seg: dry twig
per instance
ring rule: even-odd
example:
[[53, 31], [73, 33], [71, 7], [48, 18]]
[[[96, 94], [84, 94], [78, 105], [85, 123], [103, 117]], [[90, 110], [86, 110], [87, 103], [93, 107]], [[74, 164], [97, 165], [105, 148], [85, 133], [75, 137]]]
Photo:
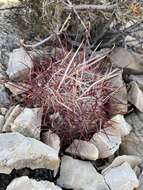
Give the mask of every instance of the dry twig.
[[50, 36], [39, 42], [35, 44], [31, 45], [25, 44], [23, 40], [22, 39], [20, 43], [22, 44], [20, 45], [26, 48], [33, 48], [33, 49], [38, 47], [42, 45], [52, 39], [55, 38], [55, 37], [60, 35], [65, 29], [68, 24], [68, 23], [71, 18], [71, 14], [69, 14], [61, 28], [59, 32], [51, 34]]
[[101, 5], [87, 4], [89, 5], [85, 4], [81, 4], [83, 5], [73, 5], [65, 7], [66, 10], [70, 10], [74, 9], [78, 11], [87, 10], [93, 10], [108, 11], [113, 11], [116, 7], [117, 9], [117, 4], [109, 5]]
[[10, 10], [17, 9], [24, 9], [26, 7], [24, 6], [11, 6], [13, 7], [8, 7], [0, 8], [0, 11]]

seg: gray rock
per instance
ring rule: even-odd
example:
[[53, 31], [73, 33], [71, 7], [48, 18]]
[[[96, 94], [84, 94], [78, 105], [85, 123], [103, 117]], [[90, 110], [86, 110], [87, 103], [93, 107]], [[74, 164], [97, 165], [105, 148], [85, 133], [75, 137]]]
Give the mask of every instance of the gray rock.
[[9, 174], [15, 167], [15, 169], [19, 169], [27, 167], [32, 169], [41, 168], [52, 169], [50, 170], [58, 169], [59, 165], [59, 163], [58, 152], [47, 145], [37, 140], [32, 138], [26, 137], [18, 133], [2, 133], [4, 134], [0, 134], [0, 173], [4, 173]]
[[22, 176], [24, 177], [17, 178], [15, 179], [10, 183], [6, 189], [7, 190], [61, 190], [61, 188], [55, 185], [54, 184], [54, 183], [47, 181], [37, 181], [33, 179], [30, 179], [26, 176]]
[[127, 90], [124, 82], [122, 76], [122, 72], [120, 69], [118, 72], [118, 75], [109, 81], [111, 81], [111, 84], [114, 89], [115, 88], [113, 95], [112, 94], [113, 99], [117, 101], [116, 107], [115, 105], [112, 109], [112, 114], [115, 115], [120, 113], [123, 114], [127, 113], [128, 108], [127, 107]]
[[4, 67], [2, 67], [1, 63], [0, 65], [0, 80], [2, 81], [6, 81], [7, 77], [5, 70], [4, 72]]
[[143, 93], [139, 87], [136, 82], [135, 83], [134, 81], [130, 83], [130, 87], [128, 93], [128, 101], [134, 105], [139, 111], [143, 112]]
[[[127, 45], [133, 49], [136, 49], [134, 48], [142, 50], [143, 46], [142, 41], [143, 37], [143, 33], [142, 30], [143, 24], [141, 23], [136, 31], [136, 29], [134, 30], [133, 28], [132, 32], [127, 35], [125, 39], [126, 43], [125, 41], [126, 45]], [[126, 22], [125, 20], [125, 29], [129, 28], [127, 27], [132, 27], [135, 23], [136, 25], [138, 21], [135, 19], [134, 20], [130, 20]]]
[[106, 182], [108, 185], [110, 189], [111, 190], [133, 190], [139, 186], [139, 182], [136, 175], [134, 171], [127, 162], [124, 162], [122, 165], [117, 167], [113, 168], [106, 173], [105, 173], [104, 177]]
[[130, 75], [129, 78], [130, 81], [132, 81], [136, 82], [141, 90], [143, 90], [143, 75]]
[[5, 10], [1, 11], [0, 12], [0, 63], [1, 63], [6, 66], [8, 62], [10, 50], [11, 52], [19, 43], [20, 36], [20, 32], [17, 26], [16, 20], [14, 15], [12, 11], [10, 10]]
[[0, 106], [3, 107], [1, 106], [8, 107], [10, 104], [10, 99], [8, 93], [6, 91], [5, 87], [1, 86], [0, 87]]
[[139, 156], [143, 161], [143, 113], [138, 112], [134, 112], [130, 114], [126, 117], [127, 122], [132, 126], [132, 132], [127, 136], [123, 139], [121, 146], [121, 153], [124, 154], [134, 155]]
[[8, 61], [8, 66], [7, 73], [10, 79], [15, 79], [21, 81], [19, 80], [27, 79], [29, 75], [30, 71], [33, 66], [32, 60], [28, 53], [26, 52], [24, 48], [21, 47], [21, 48], [13, 50], [14, 51], [10, 54], [9, 63]]
[[140, 175], [142, 170], [141, 170], [140, 166], [135, 166], [134, 171], [136, 174], [136, 175], [138, 179]]
[[96, 146], [93, 144], [89, 142], [81, 140], [74, 140], [72, 144], [66, 149], [66, 152], [72, 154], [72, 155], [76, 155], [82, 158], [83, 159], [93, 160], [97, 160], [99, 156], [99, 152]]
[[6, 88], [10, 90], [12, 94], [16, 96], [22, 94], [26, 92], [30, 89], [30, 86], [29, 85], [22, 82], [17, 83], [13, 82], [6, 82], [5, 85]]
[[57, 181], [57, 184], [62, 187], [69, 189], [80, 190], [109, 190], [108, 186], [106, 184], [102, 175], [97, 172], [90, 162], [82, 161], [78, 160], [68, 156], [64, 156], [62, 159], [61, 165], [60, 176]]
[[115, 48], [113, 52], [112, 52], [110, 57], [113, 64], [113, 65], [123, 69], [125, 69], [123, 70], [130, 74], [132, 73], [134, 74], [143, 73], [143, 65], [141, 63], [141, 56], [143, 55], [133, 53], [123, 48]]
[[138, 190], [143, 190], [143, 170], [141, 174], [139, 177], [139, 188], [136, 189]]
[[24, 135], [25, 136], [32, 137], [38, 139], [40, 139], [41, 125], [42, 116], [42, 112], [43, 112], [41, 108], [24, 108], [22, 112], [19, 114], [11, 125], [11, 131], [16, 132], [18, 132]]

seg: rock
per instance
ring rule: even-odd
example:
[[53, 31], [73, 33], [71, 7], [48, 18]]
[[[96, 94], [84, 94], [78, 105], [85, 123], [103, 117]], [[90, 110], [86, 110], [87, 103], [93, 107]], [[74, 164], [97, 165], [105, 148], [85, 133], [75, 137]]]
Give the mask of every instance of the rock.
[[108, 186], [105, 183], [103, 176], [97, 172], [90, 162], [82, 161], [78, 160], [68, 156], [64, 156], [62, 159], [61, 165], [60, 176], [57, 181], [57, 184], [62, 187], [64, 188], [78, 190], [109, 190]]
[[115, 116], [111, 119], [111, 120], [113, 127], [118, 130], [120, 134], [122, 137], [126, 136], [130, 133], [132, 129], [131, 125], [128, 124], [124, 118], [124, 116], [122, 115], [117, 115]]
[[137, 178], [135, 173], [127, 162], [124, 162], [122, 165], [111, 169], [111, 170], [104, 175], [105, 180], [108, 185], [110, 189], [111, 190], [133, 190], [139, 186], [139, 182]]
[[132, 35], [128, 35], [125, 37], [125, 41], [126, 45], [128, 45], [130, 47], [135, 47], [139, 46], [139, 42], [136, 38], [131, 36]]
[[140, 164], [142, 160], [137, 156], [129, 155], [124, 155], [116, 157], [110, 165], [102, 171], [102, 173], [106, 173], [107, 172], [113, 168], [117, 167], [121, 165], [125, 162], [127, 162], [131, 167], [133, 169], [138, 165]]
[[143, 100], [142, 102], [143, 98], [143, 93], [138, 86], [136, 82], [131, 82], [130, 84], [130, 88], [128, 94], [128, 101], [134, 105], [139, 111], [143, 112]]
[[[121, 153], [124, 154], [134, 155], [139, 156], [143, 161], [143, 113], [137, 111], [130, 114], [126, 117], [126, 121], [132, 126], [132, 132], [127, 136], [123, 139], [121, 146]], [[143, 163], [142, 164], [143, 166]]]
[[5, 1], [0, 1], [0, 6], [3, 8], [10, 8], [14, 6], [18, 5], [19, 1], [20, 0], [3, 0]]
[[[139, 135], [135, 132], [131, 132], [129, 136], [125, 137], [122, 143], [121, 148], [121, 152], [124, 154], [129, 154], [127, 155], [133, 154], [131, 155], [136, 155], [142, 158], [143, 161], [143, 142], [142, 138], [143, 138], [141, 135], [137, 136]], [[142, 165], [143, 167], [143, 162]]]
[[7, 79], [6, 74], [3, 67], [2, 69], [0, 64], [0, 79], [1, 81], [5, 81]]
[[115, 129], [111, 127], [107, 128], [106, 128], [97, 133], [95, 133], [90, 142], [92, 143], [98, 148], [99, 152], [99, 158], [106, 158], [112, 155], [118, 150], [121, 143], [121, 137], [118, 131], [118, 130]]
[[[0, 63], [1, 63], [5, 66], [7, 66], [9, 54], [11, 50], [17, 46], [20, 38], [20, 32], [17, 26], [17, 23], [16, 16], [14, 16], [14, 14], [11, 10], [4, 10], [0, 12], [0, 30], [1, 28], [0, 37]], [[0, 1], [0, 3], [3, 2], [5, 2], [5, 0], [4, 1]], [[12, 1], [14, 2], [16, 0]]]
[[137, 74], [135, 73], [139, 74], [137, 73], [143, 73], [143, 65], [141, 64], [140, 63], [140, 55], [138, 54], [134, 54], [131, 52], [130, 52], [124, 48], [115, 48], [113, 52], [111, 54], [110, 58], [113, 65], [120, 68], [125, 69], [123, 70], [130, 74], [132, 73]]
[[38, 139], [40, 139], [41, 126], [42, 114], [42, 109], [40, 108], [24, 108], [24, 110], [19, 114], [11, 125], [11, 131], [16, 132], [18, 132], [24, 135], [25, 136], [32, 137]]
[[42, 133], [42, 142], [43, 142], [53, 148], [59, 152], [60, 148], [60, 139], [58, 135], [49, 130], [50, 131]]
[[143, 170], [141, 174], [139, 177], [139, 188], [136, 190], [143, 190]]
[[6, 114], [8, 110], [7, 108], [3, 107], [0, 108], [0, 112], [2, 115], [6, 115]]
[[6, 121], [3, 127], [3, 130], [1, 131], [6, 132], [11, 131], [11, 125], [19, 114], [22, 112], [23, 108], [21, 107], [19, 106], [21, 105], [16, 105], [18, 106], [11, 107], [9, 111], [7, 113], [5, 117]]
[[[54, 133], [50, 130], [46, 132], [44, 132], [42, 133], [41, 138], [42, 142], [46, 144], [54, 149], [59, 152], [60, 150], [60, 139], [58, 135]], [[54, 170], [54, 176], [55, 178], [58, 172], [58, 169], [56, 170]]]
[[1, 86], [0, 87], [0, 105], [1, 107], [5, 106], [3, 107], [8, 107], [10, 105], [10, 101], [9, 96], [5, 89], [5, 87]]
[[0, 134], [0, 173], [2, 173], [9, 174], [14, 168], [17, 169], [25, 168], [25, 167], [33, 169], [42, 168], [50, 169], [53, 170], [58, 168], [59, 167], [59, 163], [58, 152], [52, 148], [37, 140], [32, 138], [26, 137], [16, 132], [14, 133], [6, 133]]
[[140, 89], [143, 90], [143, 75], [130, 75], [129, 78], [130, 81], [132, 81], [136, 82]]
[[99, 152], [95, 145], [89, 142], [81, 140], [74, 140], [72, 144], [66, 149], [66, 152], [72, 154], [72, 155], [76, 155], [82, 158], [83, 159], [93, 160], [97, 160], [99, 155]]
[[7, 110], [5, 117], [5, 119], [7, 119], [11, 113], [12, 111], [16, 106], [10, 106]]
[[[125, 37], [125, 41], [126, 45], [127, 45], [132, 48], [135, 49], [141, 49], [143, 48], [143, 44], [141, 43], [143, 38], [143, 34], [142, 29], [143, 25], [141, 23], [137, 30], [135, 29], [134, 31], [134, 28], [130, 34]], [[130, 27], [133, 27], [134, 24], [137, 24], [137, 20], [135, 19], [134, 18], [131, 22], [131, 20], [127, 22], [126, 23], [125, 29], [126, 27], [126, 29]]]
[[30, 179], [26, 176], [22, 176], [24, 177], [17, 178], [15, 179], [10, 183], [6, 189], [7, 190], [61, 190], [61, 188], [55, 185], [54, 184], [54, 183], [47, 181], [37, 181], [33, 179]]
[[21, 48], [13, 50], [13, 51], [10, 56], [9, 60], [8, 65], [7, 73], [10, 79], [20, 80], [27, 79], [29, 75], [29, 73], [33, 66], [32, 60], [28, 53], [26, 52], [24, 48], [21, 47]]
[[5, 120], [5, 119], [3, 115], [0, 115], [0, 132], [2, 132], [3, 127]]
[[118, 73], [118, 75], [112, 79], [110, 81], [113, 88], [115, 88], [115, 93], [112, 95], [113, 99], [112, 97], [111, 101], [115, 100], [117, 102], [116, 106], [112, 107], [112, 114], [115, 115], [119, 114], [120, 113], [124, 114], [127, 113], [128, 108], [127, 107], [127, 91], [126, 87], [122, 78], [122, 74], [123, 74], [121, 70], [119, 70]]
[[10, 90], [12, 94], [16, 96], [26, 92], [30, 89], [29, 85], [26, 84], [21, 82], [17, 83], [13, 82], [7, 82], [6, 84], [5, 82], [5, 87], [9, 89]]
[[135, 166], [134, 171], [137, 177], [138, 179], [141, 173], [141, 168], [139, 166]]

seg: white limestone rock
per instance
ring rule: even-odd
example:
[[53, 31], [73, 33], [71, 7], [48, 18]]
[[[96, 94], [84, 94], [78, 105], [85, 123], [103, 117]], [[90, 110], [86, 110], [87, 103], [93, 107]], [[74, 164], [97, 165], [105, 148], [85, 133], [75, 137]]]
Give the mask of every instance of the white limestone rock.
[[0, 2], [0, 6], [3, 8], [12, 8], [14, 6], [18, 6], [19, 4], [19, 0], [1, 0]]
[[10, 57], [9, 59], [7, 73], [10, 79], [14, 79], [19, 80], [27, 79], [29, 75], [29, 73], [33, 66], [31, 57], [29, 55], [22, 46], [21, 48], [17, 49], [14, 49], [12, 53], [11, 52]]
[[92, 143], [98, 148], [99, 152], [99, 158], [106, 158], [112, 155], [118, 150], [121, 143], [121, 136], [117, 129], [116, 129], [109, 127], [110, 128], [105, 128], [105, 129], [100, 131], [100, 132], [94, 134], [94, 135], [90, 141]]
[[[41, 137], [41, 141], [54, 149], [59, 152], [60, 150], [60, 139], [58, 135], [54, 133], [50, 130], [46, 132], [43, 132]], [[55, 178], [58, 172], [58, 169], [56, 170], [54, 170], [54, 176]]]
[[0, 113], [5, 116], [8, 110], [7, 108], [3, 107], [0, 108]]
[[82, 158], [83, 159], [93, 160], [97, 160], [99, 156], [99, 152], [96, 146], [93, 144], [89, 142], [81, 140], [74, 140], [72, 144], [66, 149], [66, 152], [72, 154], [72, 155], [76, 155]]
[[130, 133], [132, 129], [131, 125], [128, 124], [124, 118], [124, 116], [122, 115], [117, 115], [115, 116], [111, 119], [113, 127], [118, 130], [120, 134], [122, 137], [126, 136]]
[[122, 165], [111, 169], [111, 170], [108, 171], [110, 172], [105, 173], [104, 177], [106, 182], [108, 185], [110, 189], [111, 190], [133, 190], [139, 186], [139, 182], [136, 175], [134, 171], [127, 162], [124, 162]]
[[59, 165], [59, 163], [58, 152], [47, 145], [37, 140], [32, 138], [26, 137], [16, 132], [12, 132], [14, 133], [4, 133], [0, 134], [0, 173], [4, 173], [9, 174], [15, 167], [15, 169], [19, 169], [27, 167], [32, 169], [41, 168], [52, 169], [50, 170], [58, 169]]
[[13, 123], [12, 125], [11, 123], [11, 131], [16, 132], [18, 132], [24, 135], [25, 136], [32, 137], [38, 139], [40, 139], [41, 126], [42, 114], [42, 109], [40, 108], [24, 108], [24, 109], [16, 118]]
[[127, 162], [131, 167], [133, 169], [141, 163], [142, 161], [138, 156], [130, 155], [121, 155], [123, 156], [119, 156], [115, 158], [111, 164], [102, 171], [102, 173], [106, 173], [107, 172], [113, 168], [117, 167], [121, 165], [125, 162]]
[[140, 45], [139, 40], [137, 40], [137, 38], [130, 36], [132, 35], [127, 35], [125, 38], [125, 42], [128, 46], [132, 47], [136, 47]]
[[26, 176], [22, 176], [24, 177], [20, 177], [15, 179], [10, 183], [6, 189], [7, 190], [61, 190], [61, 188], [57, 186], [53, 183], [48, 181], [37, 181], [33, 179], [30, 179]]
[[[5, 119], [7, 119], [13, 110], [16, 106], [10, 106], [8, 110], [7, 108], [7, 111], [5, 115]], [[18, 105], [17, 104], [17, 106], [18, 106]], [[20, 108], [20, 105], [19, 106]]]
[[128, 101], [134, 105], [140, 112], [143, 112], [143, 93], [139, 87], [136, 82], [135, 83], [134, 81], [130, 83], [130, 88], [128, 94]]
[[0, 115], [0, 132], [2, 132], [3, 127], [5, 120], [5, 119], [3, 115]]
[[60, 148], [60, 139], [58, 135], [49, 130], [50, 131], [42, 133], [42, 142], [43, 142], [53, 148], [59, 152]]
[[11, 130], [11, 125], [19, 114], [22, 112], [23, 108], [19, 105], [15, 106], [14, 106], [9, 109], [5, 117], [6, 121], [3, 127], [2, 131], [5, 132], [10, 132]]
[[81, 161], [68, 156], [64, 156], [62, 159], [61, 165], [60, 176], [57, 181], [57, 184], [62, 187], [64, 188], [78, 190], [109, 190], [108, 186], [106, 184], [102, 175], [98, 173], [91, 163], [86, 161]]

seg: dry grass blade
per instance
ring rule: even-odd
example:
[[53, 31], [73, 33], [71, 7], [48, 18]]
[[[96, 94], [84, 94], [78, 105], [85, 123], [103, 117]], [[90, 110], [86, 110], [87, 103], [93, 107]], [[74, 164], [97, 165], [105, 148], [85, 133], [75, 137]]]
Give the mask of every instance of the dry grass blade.
[[65, 79], [70, 67], [72, 64], [80, 49], [83, 44], [83, 41], [82, 41], [79, 47], [75, 53], [74, 54], [67, 67], [67, 69], [66, 69], [62, 79], [59, 85], [58, 90], [60, 88], [62, 84]]

